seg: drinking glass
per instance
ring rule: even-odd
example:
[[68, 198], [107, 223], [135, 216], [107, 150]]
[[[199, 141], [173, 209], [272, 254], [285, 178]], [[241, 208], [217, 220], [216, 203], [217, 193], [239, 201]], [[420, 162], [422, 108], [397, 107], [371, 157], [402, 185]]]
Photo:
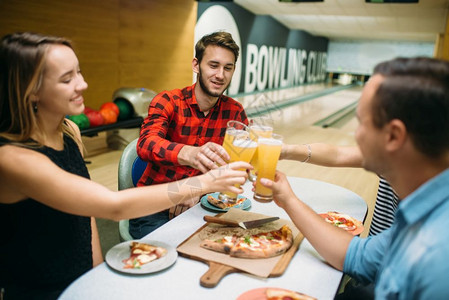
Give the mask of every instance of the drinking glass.
[[[252, 139], [249, 132], [249, 128], [244, 124], [240, 122], [231, 120], [227, 123], [227, 127], [223, 144], [224, 148], [230, 156], [229, 162], [244, 161], [249, 163], [253, 156], [258, 146], [256, 141]], [[228, 192], [218, 194], [219, 199], [224, 201], [233, 202], [237, 201], [237, 194]]]
[[[250, 120], [250, 124], [249, 128], [250, 130], [250, 134], [255, 141], [257, 141], [259, 137], [268, 138], [272, 136], [273, 131], [273, 127], [272, 120], [267, 117], [258, 117]], [[257, 149], [250, 163], [254, 167], [249, 173], [249, 181], [256, 181], [258, 168], [258, 151]]]
[[236, 138], [240, 138], [241, 139], [245, 138], [249, 136], [249, 127], [244, 124], [238, 121], [232, 120], [227, 122], [227, 126], [222, 146], [230, 156], [232, 154], [231, 153], [233, 142]]
[[260, 178], [266, 178], [272, 180], [274, 180], [275, 173], [278, 160], [281, 152], [282, 146], [283, 137], [277, 134], [273, 134], [270, 138], [259, 137], [258, 142], [258, 171], [256, 183], [255, 187], [254, 200], [261, 202], [269, 202], [273, 200], [272, 190], [264, 186], [260, 182]]

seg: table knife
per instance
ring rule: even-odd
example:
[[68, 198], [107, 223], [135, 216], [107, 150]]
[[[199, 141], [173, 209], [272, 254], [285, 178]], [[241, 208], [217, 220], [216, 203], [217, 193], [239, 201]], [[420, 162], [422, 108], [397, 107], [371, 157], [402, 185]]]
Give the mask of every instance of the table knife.
[[235, 221], [227, 220], [222, 218], [211, 216], [207, 216], [207, 215], [203, 218], [206, 222], [232, 226], [238, 226], [244, 229], [247, 229], [254, 228], [267, 223], [272, 222], [279, 219], [279, 217], [273, 217], [258, 219], [250, 221], [239, 222]]

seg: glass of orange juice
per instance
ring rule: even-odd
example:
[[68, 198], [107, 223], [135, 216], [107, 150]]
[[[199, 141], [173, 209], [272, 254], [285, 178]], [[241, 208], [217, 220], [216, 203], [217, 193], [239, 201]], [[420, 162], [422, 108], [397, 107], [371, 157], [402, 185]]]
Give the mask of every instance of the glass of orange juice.
[[222, 145], [223, 147], [229, 155], [231, 155], [233, 142], [236, 138], [241, 138], [239, 139], [247, 138], [249, 135], [249, 128], [245, 124], [238, 121], [232, 120], [231, 120], [227, 122], [227, 126], [224, 139]]
[[274, 179], [277, 163], [278, 162], [282, 147], [283, 137], [277, 134], [272, 134], [270, 138], [260, 137], [258, 139], [258, 171], [256, 183], [255, 187], [254, 200], [261, 202], [269, 202], [273, 200], [272, 190], [264, 186], [260, 182], [260, 178], [266, 178], [271, 180], [275, 180]]
[[[227, 129], [225, 135], [223, 143], [224, 148], [230, 156], [229, 162], [240, 161], [250, 162], [257, 148], [257, 142], [252, 139], [251, 138], [248, 127], [244, 124], [237, 121], [232, 120], [227, 123]], [[237, 200], [237, 194], [229, 192], [224, 193], [220, 193], [218, 198], [224, 201], [233, 202]]]
[[[270, 138], [273, 132], [273, 126], [271, 121], [267, 118], [261, 117], [251, 119], [249, 128], [250, 130], [250, 134], [255, 141], [257, 141], [259, 137]], [[250, 163], [253, 167], [249, 174], [249, 181], [256, 181], [257, 174], [258, 168], [258, 150], [257, 149]]]

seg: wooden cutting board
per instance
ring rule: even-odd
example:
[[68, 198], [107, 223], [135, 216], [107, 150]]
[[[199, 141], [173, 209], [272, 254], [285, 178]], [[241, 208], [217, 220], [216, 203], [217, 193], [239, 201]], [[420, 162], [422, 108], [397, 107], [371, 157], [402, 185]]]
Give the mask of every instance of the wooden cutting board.
[[[232, 273], [245, 272], [238, 269], [227, 265], [215, 262], [196, 256], [178, 252], [181, 256], [192, 259], [204, 262], [208, 264], [209, 268], [207, 272], [200, 277], [200, 285], [207, 288], [213, 288], [220, 282], [222, 278], [228, 274]], [[284, 253], [280, 258], [280, 259], [271, 272], [269, 277], [278, 277], [283, 274], [292, 258], [298, 249], [300, 244], [305, 237], [299, 232], [295, 238], [292, 245], [289, 250]], [[185, 243], [195, 235], [208, 225], [208, 223], [206, 223], [195, 232], [188, 238], [177, 247], [179, 247]]]

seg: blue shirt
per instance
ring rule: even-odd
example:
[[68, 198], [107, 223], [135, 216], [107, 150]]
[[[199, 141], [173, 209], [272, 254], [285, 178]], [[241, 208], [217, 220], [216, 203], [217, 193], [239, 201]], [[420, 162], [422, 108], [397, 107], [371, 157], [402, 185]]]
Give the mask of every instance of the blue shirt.
[[375, 282], [375, 299], [449, 299], [449, 169], [446, 170], [424, 184], [411, 194], [400, 202], [393, 226], [378, 235], [363, 239], [356, 237], [351, 241], [346, 254], [343, 271], [361, 282]]

